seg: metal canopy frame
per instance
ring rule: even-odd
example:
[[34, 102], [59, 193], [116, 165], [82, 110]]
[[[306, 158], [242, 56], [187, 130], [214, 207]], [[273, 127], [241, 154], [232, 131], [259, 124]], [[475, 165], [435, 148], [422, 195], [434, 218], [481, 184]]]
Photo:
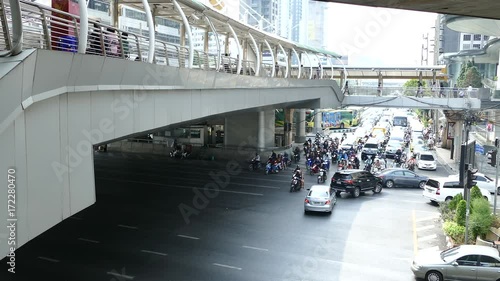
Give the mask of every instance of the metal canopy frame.
[[[203, 15], [210, 17], [212, 24], [219, 34], [232, 34], [229, 25], [233, 28], [240, 42], [246, 39], [252, 40], [249, 35], [250, 33], [257, 43], [264, 43], [266, 39], [268, 43], [273, 46], [281, 46], [286, 49], [294, 49], [300, 52], [310, 52], [327, 57], [341, 58], [341, 56], [332, 52], [306, 46], [277, 36], [257, 29], [253, 27], [226, 16], [211, 8], [193, 0], [177, 0], [183, 11], [190, 21], [190, 26], [211, 31], [211, 27], [202, 19]], [[174, 5], [171, 0], [149, 0], [149, 5], [154, 6], [155, 14], [154, 16], [163, 17], [182, 23], [182, 18], [180, 14], [175, 11]], [[141, 0], [119, 0], [119, 4], [126, 5], [144, 11], [144, 7]], [[196, 14], [196, 17], [191, 16]]]

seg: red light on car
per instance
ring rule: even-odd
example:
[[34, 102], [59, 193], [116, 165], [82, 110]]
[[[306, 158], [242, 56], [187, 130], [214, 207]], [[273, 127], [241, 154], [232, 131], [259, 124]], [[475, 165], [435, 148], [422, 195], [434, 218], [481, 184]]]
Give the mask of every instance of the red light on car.
[[307, 199], [305, 199], [305, 203], [309, 203], [309, 200]]
[[332, 201], [328, 200], [325, 202], [325, 205], [331, 204], [329, 203]]
[[345, 183], [348, 184], [352, 185], [354, 182], [353, 180], [345, 180]]
[[436, 195], [440, 195], [440, 189], [439, 187], [436, 191]]

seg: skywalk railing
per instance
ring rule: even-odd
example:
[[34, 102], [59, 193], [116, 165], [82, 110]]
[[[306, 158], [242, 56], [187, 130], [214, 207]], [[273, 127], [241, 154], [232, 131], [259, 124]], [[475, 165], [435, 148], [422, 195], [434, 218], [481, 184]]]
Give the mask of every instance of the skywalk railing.
[[390, 96], [404, 96], [422, 98], [478, 98], [479, 88], [453, 88], [445, 87], [441, 88], [415, 87], [378, 87], [356, 86], [343, 89], [345, 95], [375, 96], [385, 97]]
[[[37, 48], [57, 51], [78, 52], [78, 40], [80, 32], [80, 17], [41, 4], [20, 0], [21, 8], [21, 15], [23, 26], [23, 49]], [[149, 47], [149, 37], [119, 29], [96, 21], [89, 20], [88, 29], [88, 39], [86, 54], [125, 59], [135, 61], [147, 62]], [[269, 77], [305, 79], [333, 79], [333, 67], [325, 67], [322, 71], [317, 67], [302, 67], [299, 76], [299, 66], [293, 66], [288, 67], [281, 65], [277, 66], [269, 63], [261, 63], [259, 77]], [[183, 68], [189, 67], [189, 49], [185, 46], [178, 45], [155, 39], [155, 50], [153, 63]], [[194, 50], [193, 67], [198, 69], [224, 72], [238, 75], [238, 62], [236, 58], [223, 56], [219, 58], [218, 54], [211, 54], [198, 50]], [[0, 0], [0, 51], [9, 50], [12, 46], [12, 17], [9, 2], [4, 0]], [[252, 76], [256, 75], [257, 67], [256, 62], [243, 60], [239, 74]]]

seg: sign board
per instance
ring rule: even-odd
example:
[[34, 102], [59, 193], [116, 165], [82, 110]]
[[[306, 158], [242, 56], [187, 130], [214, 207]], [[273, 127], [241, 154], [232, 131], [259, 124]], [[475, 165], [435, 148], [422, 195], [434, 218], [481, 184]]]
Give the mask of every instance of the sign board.
[[484, 147], [479, 144], [476, 143], [475, 146], [475, 152], [480, 154], [483, 155], [484, 155]]

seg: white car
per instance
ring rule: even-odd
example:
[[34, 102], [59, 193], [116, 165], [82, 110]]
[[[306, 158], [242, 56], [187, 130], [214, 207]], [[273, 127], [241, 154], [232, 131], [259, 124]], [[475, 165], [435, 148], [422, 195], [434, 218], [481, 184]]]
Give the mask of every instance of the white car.
[[[492, 194], [494, 194], [496, 189], [496, 193], [500, 195], [500, 187], [495, 187], [495, 180], [494, 180], [487, 176], [481, 173], [477, 173], [475, 174], [476, 178], [475, 181], [477, 182], [477, 186], [481, 188], [483, 188], [487, 190]], [[459, 179], [459, 175], [450, 175], [449, 178]]]
[[435, 158], [432, 153], [428, 152], [421, 152], [417, 154], [417, 165], [418, 169], [435, 170], [437, 169], [437, 162]]
[[[463, 195], [463, 187], [461, 187], [459, 180], [451, 177], [446, 177], [444, 178], [438, 178], [428, 179], [423, 191], [423, 196], [434, 202], [438, 203], [448, 201], [452, 199], [455, 195], [459, 194], [459, 193]], [[484, 198], [491, 202], [491, 196], [489, 191], [483, 188], [479, 188]]]
[[437, 281], [448, 280], [479, 280], [498, 281], [500, 276], [499, 272], [500, 264], [500, 258], [498, 250], [492, 247], [473, 245], [463, 245], [440, 252], [428, 251], [417, 254], [414, 259], [411, 268], [416, 278], [420, 279]]

